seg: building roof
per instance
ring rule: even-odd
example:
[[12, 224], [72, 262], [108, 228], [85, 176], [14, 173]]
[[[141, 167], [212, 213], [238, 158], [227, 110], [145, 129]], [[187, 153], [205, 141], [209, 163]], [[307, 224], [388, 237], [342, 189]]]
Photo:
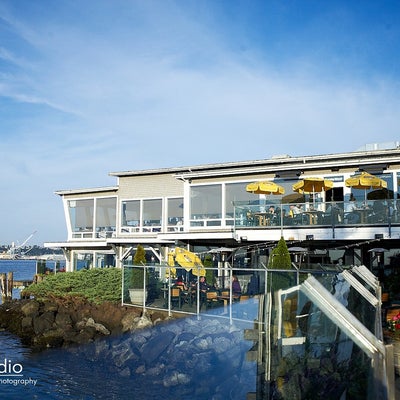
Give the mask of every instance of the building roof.
[[393, 162], [400, 163], [400, 148], [394, 148], [392, 149], [361, 151], [342, 153], [293, 157], [289, 155], [285, 155], [273, 156], [269, 159], [205, 164], [191, 166], [117, 172], [112, 172], [108, 175], [119, 177], [138, 176], [158, 174], [173, 174], [177, 177], [189, 179], [194, 177], [207, 176], [234, 175], [265, 172], [275, 172], [293, 170], [303, 170], [320, 168], [355, 167], [366, 170], [370, 167], [377, 169], [386, 169]]
[[76, 189], [62, 190], [58, 190], [54, 193], [61, 196], [65, 195], [74, 194], [81, 194], [99, 192], [117, 192], [118, 190], [118, 186], [110, 186], [108, 187], [87, 188]]
[[[218, 176], [233, 176], [266, 173], [275, 173], [277, 177], [282, 177], [290, 175], [300, 175], [305, 172], [320, 169], [330, 169], [334, 171], [340, 168], [351, 168], [366, 171], [373, 173], [382, 172], [393, 164], [400, 165], [400, 149], [395, 142], [393, 148], [380, 149], [379, 146], [367, 146], [364, 148], [373, 148], [369, 150], [360, 150], [352, 152], [305, 156], [276, 155], [268, 159], [204, 164], [189, 166], [115, 172], [109, 172], [110, 176], [118, 177], [145, 176], [165, 174], [173, 175], [178, 179], [182, 180]], [[59, 196], [74, 194], [81, 194], [99, 192], [105, 191], [110, 192], [118, 190], [118, 186], [112, 186], [110, 187], [86, 188], [81, 189], [59, 190], [55, 192]]]

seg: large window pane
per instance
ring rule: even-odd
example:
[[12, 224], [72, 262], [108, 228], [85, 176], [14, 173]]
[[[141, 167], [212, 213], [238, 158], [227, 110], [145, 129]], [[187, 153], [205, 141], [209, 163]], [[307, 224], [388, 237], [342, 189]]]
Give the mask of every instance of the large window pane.
[[96, 204], [96, 232], [100, 232], [104, 233], [108, 236], [111, 232], [115, 231], [116, 223], [116, 197], [110, 198], [103, 198], [97, 199]]
[[197, 186], [191, 187], [191, 219], [216, 219], [222, 217], [222, 185], [206, 185], [204, 186]]
[[258, 196], [254, 194], [246, 192], [246, 186], [249, 182], [245, 183], [231, 183], [225, 185], [225, 217], [230, 218], [234, 218], [234, 202], [250, 201], [254, 200], [258, 198]]
[[148, 200], [143, 200], [143, 227], [150, 226], [157, 226], [161, 227], [162, 213], [162, 199], [150, 199]]
[[68, 202], [71, 227], [73, 232], [84, 232], [93, 231], [94, 202], [94, 199], [86, 199], [84, 200], [71, 200]]
[[183, 229], [183, 198], [171, 198], [167, 200], [167, 223], [169, 231], [174, 230], [179, 230]]
[[115, 227], [116, 223], [116, 198], [104, 198], [102, 199], [98, 199], [96, 205], [96, 228], [105, 227]]
[[136, 227], [140, 226], [140, 200], [133, 200], [129, 201], [123, 201], [122, 204], [122, 226], [127, 226]]

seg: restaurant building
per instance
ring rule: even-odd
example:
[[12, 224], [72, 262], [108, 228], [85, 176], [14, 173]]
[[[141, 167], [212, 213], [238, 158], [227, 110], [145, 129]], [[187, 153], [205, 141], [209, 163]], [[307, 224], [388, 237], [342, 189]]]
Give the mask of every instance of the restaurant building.
[[[398, 143], [381, 145], [367, 145], [363, 150], [347, 153], [301, 156], [280, 155], [269, 159], [109, 173], [117, 179], [116, 186], [55, 191], [63, 200], [68, 236], [66, 242], [46, 243], [46, 246], [63, 248], [66, 258], [68, 271], [79, 269], [82, 263], [87, 267], [121, 266], [122, 261], [137, 244], [143, 244], [155, 264], [165, 262], [171, 247], [180, 246], [198, 253], [226, 247], [226, 255], [234, 266], [248, 267], [268, 260], [269, 250], [283, 236], [289, 247], [304, 249], [298, 257], [305, 263], [329, 264], [366, 265], [371, 269], [395, 263], [400, 250], [400, 217], [398, 207], [400, 167], [400, 151]], [[378, 180], [375, 186], [349, 186], [352, 176], [357, 178], [363, 173], [371, 174]], [[278, 184], [281, 189], [279, 193], [249, 191], [249, 184], [265, 182]], [[322, 187], [303, 187], [301, 182], [309, 178], [316, 178], [324, 183]], [[301, 209], [296, 215], [291, 211], [295, 208]]]
[[[68, 234], [67, 241], [44, 245], [63, 248], [67, 271], [115, 266], [122, 268], [122, 304], [190, 314], [214, 315], [244, 324], [245, 339], [256, 342], [245, 358], [257, 365], [257, 379], [253, 399], [275, 398], [274, 392], [285, 398], [308, 398], [307, 390], [314, 396], [316, 387], [323, 388], [318, 397], [346, 398], [346, 393], [359, 392], [358, 398], [394, 399], [394, 369], [392, 345], [383, 343], [382, 322], [382, 277], [390, 274], [396, 276], [400, 250], [399, 180], [400, 176], [400, 143], [367, 146], [356, 152], [295, 157], [285, 155], [259, 160], [109, 173], [117, 179], [116, 186], [57, 191], [63, 202]], [[291, 257], [288, 270], [274, 269], [275, 250], [281, 238], [285, 240]], [[177, 289], [173, 268], [184, 272], [189, 290]], [[199, 276], [207, 275], [208, 270], [212, 272], [212, 286], [203, 296]], [[140, 246], [145, 248], [146, 262], [138, 266], [133, 261]], [[193, 253], [204, 262], [177, 262], [178, 254], [190, 258]], [[235, 295], [231, 282], [234, 274], [241, 284], [241, 295]]]

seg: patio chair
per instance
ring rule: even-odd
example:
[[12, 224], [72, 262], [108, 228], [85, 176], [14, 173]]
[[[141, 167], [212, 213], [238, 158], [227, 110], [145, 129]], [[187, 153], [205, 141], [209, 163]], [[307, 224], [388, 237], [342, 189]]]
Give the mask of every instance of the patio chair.
[[178, 306], [178, 308], [181, 308], [182, 304], [182, 296], [181, 289], [178, 287], [172, 287], [171, 290], [171, 306], [173, 306], [175, 304], [179, 305]]
[[209, 308], [213, 308], [220, 305], [220, 301], [218, 298], [218, 292], [216, 291], [210, 291], [206, 292], [206, 309]]

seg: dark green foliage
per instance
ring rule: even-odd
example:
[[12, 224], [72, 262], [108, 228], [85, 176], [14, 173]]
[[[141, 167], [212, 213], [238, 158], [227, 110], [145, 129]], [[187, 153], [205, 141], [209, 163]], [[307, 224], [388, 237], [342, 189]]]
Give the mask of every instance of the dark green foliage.
[[272, 269], [292, 269], [290, 254], [287, 247], [286, 242], [282, 236], [276, 247], [272, 251], [269, 258], [268, 267]]
[[[276, 247], [272, 251], [269, 258], [268, 267], [271, 269], [288, 270], [292, 269], [290, 254], [287, 247], [286, 242], [282, 236]], [[270, 289], [273, 291], [280, 289], [286, 289], [293, 285], [295, 277], [293, 273], [283, 272], [272, 272], [268, 274], [268, 279], [270, 283]]]
[[[210, 285], [214, 285], [215, 283], [215, 274], [213, 270], [211, 269], [206, 269], [206, 282]], [[211, 268], [213, 267], [213, 263], [212, 256], [211, 254], [207, 254], [204, 259], [203, 264], [205, 268]]]
[[122, 273], [121, 269], [113, 268], [98, 269], [84, 270], [74, 272], [59, 273], [46, 276], [46, 279], [39, 283], [30, 285], [24, 292], [33, 296], [37, 299], [42, 299], [54, 296], [57, 297], [82, 296], [95, 303], [101, 303], [104, 301], [121, 301], [121, 285]]

